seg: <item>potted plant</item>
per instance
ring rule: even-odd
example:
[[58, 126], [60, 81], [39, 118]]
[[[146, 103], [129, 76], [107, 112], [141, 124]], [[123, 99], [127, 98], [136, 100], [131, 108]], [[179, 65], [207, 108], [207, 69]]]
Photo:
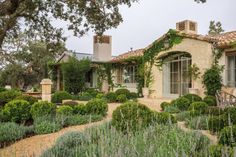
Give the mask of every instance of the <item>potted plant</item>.
[[199, 89], [197, 88], [195, 88], [194, 84], [196, 80], [200, 78], [201, 73], [199, 68], [195, 63], [189, 67], [189, 75], [192, 80], [192, 88], [189, 88], [189, 92], [190, 94], [194, 94], [198, 95], [199, 91]]

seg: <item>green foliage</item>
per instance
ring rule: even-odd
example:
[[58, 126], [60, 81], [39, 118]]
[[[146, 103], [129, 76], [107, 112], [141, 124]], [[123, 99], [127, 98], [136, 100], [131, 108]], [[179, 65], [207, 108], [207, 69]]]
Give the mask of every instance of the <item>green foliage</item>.
[[79, 104], [75, 106], [73, 111], [75, 115], [76, 114], [85, 115], [86, 113], [86, 106], [83, 104]]
[[[108, 122], [100, 126], [92, 127], [87, 129], [82, 133], [87, 140], [80, 140], [79, 135], [77, 140], [72, 139], [77, 139], [77, 135], [73, 136], [69, 136], [69, 139], [65, 139], [62, 141], [69, 141], [67, 142], [63, 142], [63, 147], [62, 145], [59, 149], [57, 144], [47, 151], [46, 151], [42, 157], [63, 156], [91, 156], [95, 156], [99, 157], [106, 156], [115, 156], [133, 157], [137, 156], [146, 157], [168, 157], [183, 156], [195, 156], [199, 152], [206, 150], [210, 144], [208, 138], [197, 132], [185, 132], [174, 125], [155, 125], [142, 130], [134, 134], [125, 135], [114, 129]], [[81, 142], [76, 145], [74, 141], [81, 141]], [[66, 148], [70, 146], [70, 148]]]
[[197, 102], [202, 101], [202, 98], [199, 96], [195, 94], [187, 94], [183, 96], [183, 97], [188, 99], [190, 102], [191, 105], [193, 102]]
[[64, 91], [59, 91], [55, 92], [52, 96], [52, 102], [55, 103], [62, 103], [63, 100], [72, 99], [72, 97], [68, 92]]
[[6, 89], [2, 87], [0, 87], [0, 92], [3, 92], [7, 90], [8, 89]]
[[92, 96], [93, 97], [97, 97], [95, 96], [99, 93], [97, 89], [93, 88], [88, 88], [88, 90], [87, 88], [85, 92]]
[[216, 93], [216, 91], [221, 89], [222, 85], [222, 76], [221, 74], [223, 69], [222, 68], [222, 67], [215, 65], [214, 64], [211, 68], [206, 70], [203, 76], [203, 83], [206, 90], [206, 94], [209, 95], [210, 95], [214, 96]]
[[217, 106], [216, 97], [214, 96], [208, 96], [204, 97], [203, 101], [206, 103], [210, 106]]
[[204, 102], [194, 102], [190, 105], [189, 110], [190, 111], [191, 111], [202, 114], [205, 113], [206, 113], [207, 109], [208, 109], [208, 105]]
[[41, 122], [34, 123], [34, 132], [37, 134], [47, 134], [59, 131], [62, 127], [61, 125], [55, 122], [50, 121], [46, 120], [45, 121], [41, 121]]
[[234, 125], [235, 126], [230, 126], [223, 128], [220, 132], [219, 140], [219, 144], [230, 146], [231, 146], [235, 147], [236, 145], [236, 126]]
[[127, 101], [128, 100], [125, 94], [121, 94], [117, 96], [117, 101], [121, 103], [123, 103]]
[[28, 95], [21, 95], [17, 97], [16, 96], [15, 100], [24, 100], [30, 103], [30, 105], [31, 105], [38, 101], [38, 99], [32, 96]]
[[223, 156], [227, 157], [225, 156], [229, 157], [233, 157], [234, 155], [233, 151], [234, 152], [233, 148], [221, 145], [211, 145], [208, 150], [208, 156], [213, 157], [225, 157]]
[[31, 106], [28, 101], [22, 100], [15, 100], [8, 102], [4, 107], [3, 111], [2, 111], [4, 116], [5, 116], [7, 120], [12, 121], [18, 123], [23, 123], [30, 119], [31, 117], [30, 110]]
[[112, 103], [116, 102], [117, 97], [116, 93], [112, 92], [110, 92], [106, 94], [106, 98], [108, 101], [108, 102]]
[[182, 111], [188, 110], [189, 106], [190, 106], [190, 102], [189, 99], [188, 99], [184, 97], [179, 97], [181, 98], [176, 99], [172, 105], [176, 106], [178, 108]]
[[185, 111], [181, 112], [175, 115], [175, 116], [178, 122], [179, 121], [183, 121], [190, 120], [192, 117], [193, 119], [193, 117], [190, 111]]
[[165, 107], [164, 111], [172, 114], [181, 112], [180, 109], [173, 105], [169, 105]]
[[187, 126], [193, 129], [198, 130], [208, 130], [209, 126], [208, 128], [208, 121], [209, 117], [207, 116], [199, 116], [197, 117], [192, 118], [189, 120], [187, 120]]
[[138, 98], [138, 94], [134, 92], [130, 92], [127, 97], [129, 99], [137, 99]]
[[69, 132], [67, 133], [66, 133], [57, 139], [56, 144], [48, 151], [44, 152], [42, 156], [40, 157], [48, 157], [55, 156], [59, 157], [72, 156], [76, 156], [76, 154], [77, 150], [73, 148], [85, 144], [89, 141], [88, 140], [82, 133], [78, 132]]
[[236, 125], [236, 107], [228, 107], [224, 109], [224, 114], [222, 115], [226, 124], [230, 125], [234, 124], [232, 125]]
[[223, 109], [216, 106], [209, 106], [206, 111], [205, 114], [212, 115], [213, 116], [217, 116], [222, 115], [224, 110]]
[[131, 92], [127, 89], [122, 88], [124, 89], [119, 89], [114, 92], [118, 95], [124, 94], [124, 96], [125, 94], [127, 98], [130, 93]]
[[96, 96], [97, 99], [104, 99], [105, 97], [106, 96], [102, 93], [98, 93]]
[[194, 89], [194, 81], [195, 81], [200, 78], [201, 73], [199, 68], [195, 63], [193, 64], [189, 67], [189, 73], [190, 79], [191, 77], [193, 81], [192, 82], [192, 86]]
[[52, 103], [41, 101], [42, 102], [37, 102], [32, 105], [30, 112], [32, 116], [34, 119], [38, 117], [50, 116], [55, 115], [56, 111], [56, 105]]
[[15, 90], [6, 90], [8, 91], [0, 92], [0, 106], [3, 106], [7, 103], [11, 101], [17, 97], [21, 95], [21, 93]]
[[89, 114], [94, 114], [101, 115], [105, 116], [107, 114], [108, 108], [107, 102], [101, 99], [93, 99], [89, 101], [86, 105], [86, 113]]
[[9, 122], [5, 123], [1, 123], [0, 128], [0, 145], [6, 142], [13, 142], [17, 140], [21, 139], [26, 135], [26, 131], [27, 129], [23, 125], [19, 125], [13, 122]]
[[223, 30], [221, 22], [217, 21], [219, 22], [211, 21], [210, 20], [210, 24], [208, 34], [211, 35], [218, 35], [223, 32], [225, 31]]
[[69, 92], [70, 93], [77, 94], [85, 90], [86, 77], [86, 73], [89, 72], [90, 68], [90, 62], [88, 59], [84, 59], [79, 61], [75, 58], [73, 57], [71, 57], [68, 62], [62, 65], [62, 70], [64, 81], [64, 85], [65, 91]]
[[172, 121], [173, 122], [175, 121], [173, 117], [169, 114], [164, 112], [163, 113], [159, 113], [151, 111], [149, 108], [141, 104], [139, 104], [135, 102], [126, 102], [115, 110], [112, 115], [112, 125], [118, 130], [124, 133], [133, 132], [135, 132], [145, 128], [156, 122], [156, 123], [165, 124]]
[[167, 102], [162, 102], [160, 105], [163, 112], [167, 106], [171, 105], [171, 104]]
[[218, 132], [225, 127], [225, 125], [224, 118], [221, 116], [213, 116], [211, 117], [210, 117], [208, 121], [209, 129], [210, 131], [214, 132]]
[[93, 97], [90, 93], [86, 92], [82, 93], [81, 93], [78, 98], [80, 101], [88, 101], [94, 98], [95, 97], [97, 96], [95, 96]]
[[61, 107], [57, 108], [56, 113], [57, 111], [57, 114], [65, 116], [68, 116], [73, 114], [73, 108], [69, 106], [63, 105], [64, 106], [59, 106]]

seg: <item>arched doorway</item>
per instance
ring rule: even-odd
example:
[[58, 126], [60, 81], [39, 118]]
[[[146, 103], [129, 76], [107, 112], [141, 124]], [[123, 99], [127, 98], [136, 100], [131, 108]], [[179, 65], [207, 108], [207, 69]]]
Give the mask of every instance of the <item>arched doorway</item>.
[[163, 56], [163, 63], [164, 61], [163, 68], [163, 95], [166, 97], [177, 97], [188, 93], [191, 86], [191, 79], [189, 75], [189, 68], [191, 65], [191, 56], [189, 53], [183, 52], [171, 52]]

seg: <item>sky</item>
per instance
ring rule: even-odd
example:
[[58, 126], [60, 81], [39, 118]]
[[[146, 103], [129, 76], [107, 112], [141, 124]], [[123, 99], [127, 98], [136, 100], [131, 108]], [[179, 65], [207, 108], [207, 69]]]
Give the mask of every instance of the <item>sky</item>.
[[[227, 32], [236, 30], [236, 0], [207, 0], [207, 3], [202, 4], [194, 2], [194, 0], [139, 0], [139, 3], [134, 3], [131, 8], [125, 6], [121, 6], [120, 9], [124, 21], [115, 29], [108, 30], [103, 34], [112, 36], [112, 55], [118, 55], [124, 53], [128, 51], [132, 48], [134, 49], [144, 48], [150, 44], [164, 34], [170, 29], [175, 29], [176, 23], [187, 19], [195, 21], [198, 23], [198, 33], [203, 35], [208, 33], [209, 28], [209, 24], [211, 20], [219, 21], [223, 24], [223, 29]], [[93, 32], [89, 32], [81, 38], [75, 37], [71, 34], [67, 33], [68, 39], [66, 43], [66, 47], [70, 50], [83, 53], [93, 53]]]

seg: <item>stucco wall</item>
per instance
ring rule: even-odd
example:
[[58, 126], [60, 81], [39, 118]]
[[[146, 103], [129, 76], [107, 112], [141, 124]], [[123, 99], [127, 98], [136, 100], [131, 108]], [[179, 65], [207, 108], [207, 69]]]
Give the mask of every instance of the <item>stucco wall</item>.
[[[178, 45], [174, 45], [170, 50], [161, 52], [158, 56], [160, 56], [166, 53], [177, 51], [187, 52], [192, 55], [192, 64], [196, 63], [200, 69], [201, 74], [203, 74], [205, 70], [211, 66], [212, 62], [212, 47], [210, 43], [202, 41], [191, 39], [186, 38], [179, 44]], [[151, 91], [152, 89], [152, 93], [150, 96], [150, 97], [155, 98], [160, 98], [164, 97], [163, 92], [163, 71], [157, 68], [159, 67], [154, 66], [152, 70], [153, 72], [154, 79], [153, 83], [150, 88]], [[194, 82], [194, 87], [199, 89], [200, 91], [199, 95], [204, 96], [204, 91], [202, 83], [202, 79], [199, 79]]]

